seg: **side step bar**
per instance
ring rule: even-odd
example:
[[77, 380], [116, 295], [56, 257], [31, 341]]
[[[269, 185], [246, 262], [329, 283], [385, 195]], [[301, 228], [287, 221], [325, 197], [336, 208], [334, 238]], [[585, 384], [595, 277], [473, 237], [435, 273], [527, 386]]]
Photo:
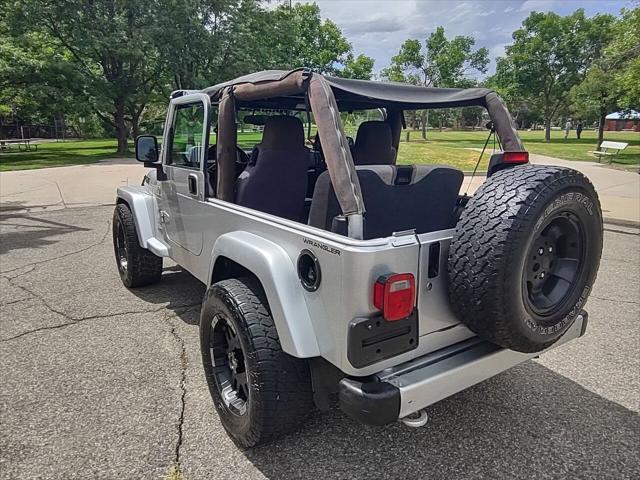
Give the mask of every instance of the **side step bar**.
[[[523, 353], [502, 348], [477, 338], [472, 338], [395, 367], [383, 371], [362, 381], [346, 378], [340, 381], [339, 389], [340, 407], [347, 414], [364, 423], [375, 425], [382, 425], [396, 421], [532, 358], [544, 352], [532, 353]], [[587, 313], [583, 311], [562, 338], [546, 351], [561, 345], [584, 334], [587, 326]]]

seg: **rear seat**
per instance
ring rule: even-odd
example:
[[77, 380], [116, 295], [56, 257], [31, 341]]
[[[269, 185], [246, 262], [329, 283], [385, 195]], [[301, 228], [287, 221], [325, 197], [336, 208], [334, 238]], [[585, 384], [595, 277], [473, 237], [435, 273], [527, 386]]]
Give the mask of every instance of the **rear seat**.
[[[362, 192], [365, 208], [364, 239], [386, 237], [395, 232], [412, 229], [419, 233], [441, 230], [453, 227], [455, 222], [454, 214], [463, 176], [461, 171], [447, 166], [429, 165], [410, 165], [402, 166], [382, 165], [356, 166]], [[342, 214], [327, 172], [322, 172], [316, 183], [309, 218], [309, 225], [331, 231], [335, 218]]]

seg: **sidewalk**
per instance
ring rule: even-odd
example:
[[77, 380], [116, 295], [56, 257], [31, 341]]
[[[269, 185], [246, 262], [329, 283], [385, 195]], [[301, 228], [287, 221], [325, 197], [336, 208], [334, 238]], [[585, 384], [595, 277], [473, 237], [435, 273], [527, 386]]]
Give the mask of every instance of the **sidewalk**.
[[[636, 173], [613, 169], [594, 162], [569, 161], [541, 155], [530, 154], [530, 161], [535, 164], [554, 165], [572, 168], [581, 172], [590, 179], [594, 185], [599, 196], [605, 221], [630, 226], [640, 226], [640, 175]], [[463, 182], [462, 193], [466, 190], [470, 182], [469, 193], [473, 193], [484, 180], [484, 176], [480, 175], [473, 178], [467, 176]]]
[[[6, 172], [0, 173], [0, 211], [38, 211], [73, 207], [112, 204], [114, 200], [116, 187], [122, 185], [139, 185], [147, 169], [133, 159], [113, 159], [94, 164], [42, 169]], [[640, 174], [612, 169], [594, 162], [567, 161], [539, 155], [531, 154], [532, 163], [564, 166], [581, 171], [593, 182], [599, 195], [605, 220], [616, 223], [640, 226]], [[473, 192], [485, 180], [481, 174], [474, 178], [466, 177], [462, 189], [464, 193], [470, 181], [469, 194]]]
[[0, 211], [28, 211], [32, 212], [61, 209], [71, 207], [79, 207], [114, 204], [116, 187], [123, 185], [140, 185], [143, 177], [147, 171], [140, 163], [131, 159], [112, 159], [93, 164], [6, 172], [0, 173]]

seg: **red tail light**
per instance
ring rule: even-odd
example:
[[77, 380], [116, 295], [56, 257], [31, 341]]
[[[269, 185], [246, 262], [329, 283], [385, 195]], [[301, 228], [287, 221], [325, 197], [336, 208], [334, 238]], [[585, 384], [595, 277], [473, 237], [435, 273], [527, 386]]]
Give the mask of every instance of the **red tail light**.
[[503, 154], [503, 163], [517, 164], [524, 163], [529, 163], [529, 152], [523, 151], [505, 151]]
[[374, 286], [374, 297], [373, 302], [375, 307], [381, 311], [385, 320], [390, 321], [396, 321], [407, 317], [412, 313], [415, 301], [415, 279], [412, 273], [405, 273], [401, 274], [390, 274], [379, 277]]

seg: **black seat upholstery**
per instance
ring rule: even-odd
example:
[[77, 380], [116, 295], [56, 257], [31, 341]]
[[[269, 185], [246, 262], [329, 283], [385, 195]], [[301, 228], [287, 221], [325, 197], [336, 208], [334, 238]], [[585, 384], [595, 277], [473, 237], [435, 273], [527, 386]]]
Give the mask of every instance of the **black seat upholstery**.
[[[364, 239], [386, 237], [395, 232], [412, 229], [418, 233], [422, 233], [446, 229], [454, 226], [456, 202], [463, 179], [463, 173], [456, 169], [444, 166], [399, 166], [358, 166], [357, 171], [366, 210], [364, 224]], [[341, 211], [327, 171], [318, 177], [309, 216], [309, 224], [326, 230], [331, 230], [334, 218], [340, 215]]]
[[255, 146], [248, 165], [240, 175], [236, 183], [236, 200], [237, 204], [296, 221], [300, 220], [304, 204], [307, 185], [307, 171], [310, 159], [310, 152], [304, 145], [304, 128], [300, 119], [290, 116], [273, 116], [266, 120], [261, 143]]
[[359, 126], [354, 147], [352, 151], [353, 160], [355, 165], [392, 165], [395, 163], [396, 151], [393, 146], [391, 126], [387, 123], [382, 121], [365, 121]]

